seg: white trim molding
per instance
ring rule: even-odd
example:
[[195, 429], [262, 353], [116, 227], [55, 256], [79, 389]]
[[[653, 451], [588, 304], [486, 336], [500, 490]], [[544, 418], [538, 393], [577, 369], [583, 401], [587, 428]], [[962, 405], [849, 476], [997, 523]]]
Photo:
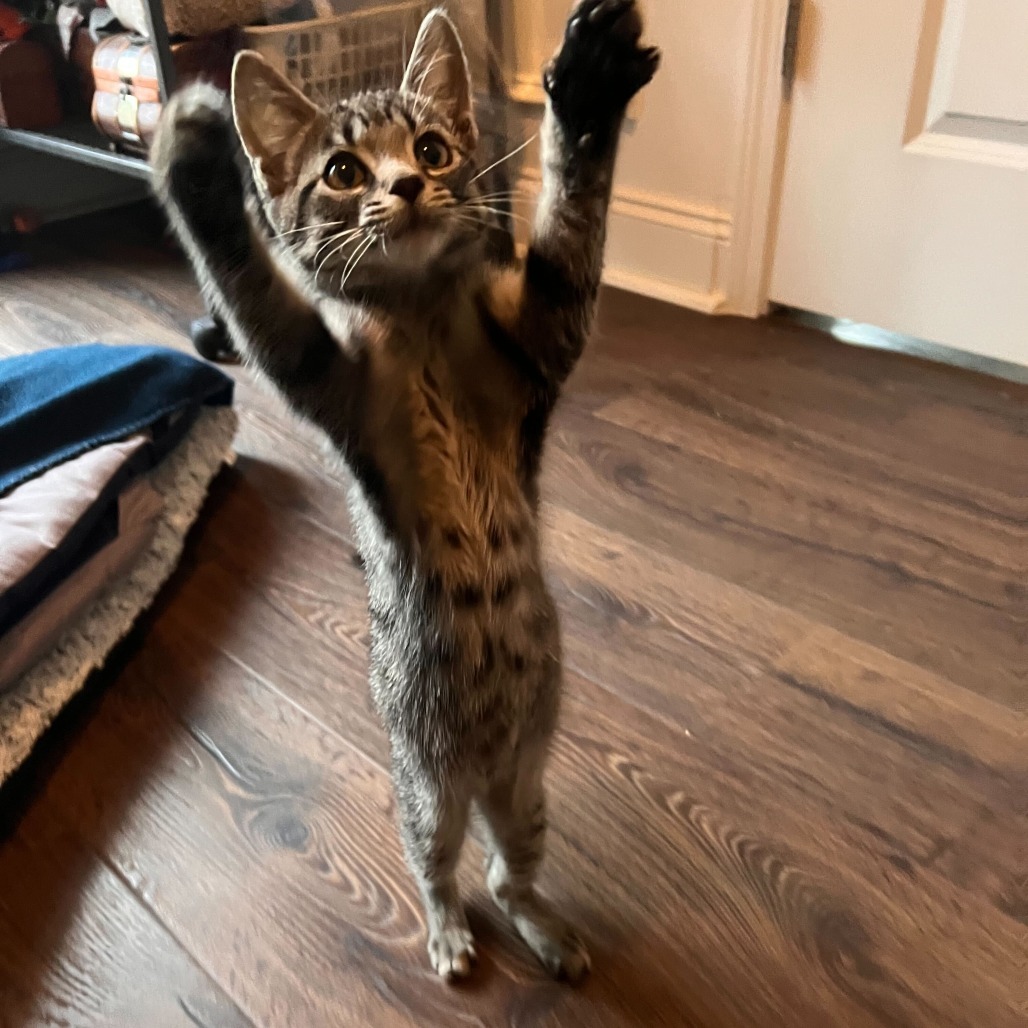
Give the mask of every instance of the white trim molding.
[[608, 228], [604, 282], [658, 299], [710, 313], [720, 312], [725, 304], [724, 278], [725, 259], [732, 236], [731, 215], [726, 211], [626, 188], [617, 188], [612, 199]]
[[[608, 284], [667, 302], [711, 313], [721, 312], [726, 302], [722, 279], [726, 252], [732, 237], [731, 215], [723, 210], [619, 185], [612, 196], [605, 261], [604, 281]], [[537, 168], [525, 168], [518, 185], [525, 197], [523, 204], [528, 210], [541, 187], [540, 173]]]
[[[1017, 142], [976, 138], [971, 135], [944, 130], [950, 126], [945, 119], [940, 119], [940, 126], [923, 133], [905, 145], [904, 149], [906, 153], [935, 158], [943, 158], [978, 163], [1021, 171], [1028, 171], [1028, 145]], [[1022, 126], [1015, 126], [1019, 130], [1023, 131]]]
[[747, 48], [749, 73], [740, 136], [736, 149], [738, 164], [734, 195], [733, 232], [728, 259], [725, 312], [752, 317], [763, 315], [768, 307], [779, 188], [783, 171], [787, 113], [782, 84], [782, 59], [788, 14], [788, 0], [754, 0]]

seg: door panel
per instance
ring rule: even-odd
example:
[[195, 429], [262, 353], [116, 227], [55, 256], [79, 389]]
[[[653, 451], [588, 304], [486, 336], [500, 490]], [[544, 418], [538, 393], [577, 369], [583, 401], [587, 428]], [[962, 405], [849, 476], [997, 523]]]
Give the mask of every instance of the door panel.
[[940, 55], [941, 63], [951, 59], [953, 68], [947, 112], [1028, 124], [1028, 3], [1005, 0], [950, 0], [945, 9], [944, 24], [950, 28], [944, 35]]
[[897, 4], [894, 0], [811, 0], [800, 28], [800, 76], [793, 93], [771, 293], [776, 301], [838, 317], [843, 317], [996, 358], [1028, 364], [1028, 126], [1025, 52], [1028, 47], [1028, 4], [997, 0], [930, 0]]

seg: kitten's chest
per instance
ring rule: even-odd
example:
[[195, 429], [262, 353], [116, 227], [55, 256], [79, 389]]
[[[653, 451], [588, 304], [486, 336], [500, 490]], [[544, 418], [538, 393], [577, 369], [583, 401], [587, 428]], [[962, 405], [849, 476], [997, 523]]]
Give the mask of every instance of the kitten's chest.
[[524, 405], [508, 370], [487, 345], [457, 320], [443, 323], [436, 328], [439, 338], [429, 337], [422, 346], [407, 345], [388, 365], [381, 395], [389, 396], [388, 416], [381, 426], [381, 449], [393, 489], [401, 496], [422, 549], [488, 555], [490, 530], [497, 525], [520, 520], [527, 508], [519, 476], [518, 442]]
[[463, 379], [447, 361], [430, 361], [410, 374], [406, 386], [414, 485], [418, 501], [422, 535], [427, 527], [439, 529], [444, 539], [459, 535], [476, 538], [484, 548], [487, 525], [495, 517], [520, 504], [522, 498], [517, 472], [517, 426], [502, 396], [490, 394], [488, 379], [475, 383]]

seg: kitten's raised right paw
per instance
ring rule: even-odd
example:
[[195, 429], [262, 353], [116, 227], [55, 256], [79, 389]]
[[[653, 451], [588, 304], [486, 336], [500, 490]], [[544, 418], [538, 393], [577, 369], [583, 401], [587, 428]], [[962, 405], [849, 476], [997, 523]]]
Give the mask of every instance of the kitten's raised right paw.
[[188, 211], [201, 203], [210, 214], [219, 209], [242, 209], [243, 197], [242, 179], [237, 162], [238, 144], [227, 96], [209, 84], [196, 83], [174, 94], [162, 116], [151, 151], [154, 185], [159, 196], [171, 198]]
[[556, 115], [574, 138], [602, 131], [623, 114], [633, 96], [651, 80], [659, 67], [660, 55], [658, 48], [640, 46], [643, 24], [636, 0], [579, 0], [568, 21], [563, 44], [544, 74], [544, 84]]

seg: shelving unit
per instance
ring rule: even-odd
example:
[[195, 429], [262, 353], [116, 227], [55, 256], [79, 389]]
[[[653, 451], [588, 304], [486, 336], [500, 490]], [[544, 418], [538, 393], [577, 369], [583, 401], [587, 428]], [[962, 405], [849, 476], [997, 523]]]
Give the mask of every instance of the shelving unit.
[[[98, 131], [87, 116], [73, 115], [54, 128], [42, 130], [25, 130], [0, 127], [0, 143], [8, 143], [142, 179], [149, 179], [149, 166], [144, 157], [120, 149]], [[150, 39], [155, 53], [158, 83], [163, 101], [174, 87], [175, 72], [164, 14], [163, 0], [144, 0]]]
[[68, 119], [54, 128], [42, 131], [0, 128], [0, 142], [5, 142], [40, 152], [77, 161], [143, 179], [149, 179], [149, 168], [145, 159], [139, 156], [119, 151], [96, 129], [88, 117]]

